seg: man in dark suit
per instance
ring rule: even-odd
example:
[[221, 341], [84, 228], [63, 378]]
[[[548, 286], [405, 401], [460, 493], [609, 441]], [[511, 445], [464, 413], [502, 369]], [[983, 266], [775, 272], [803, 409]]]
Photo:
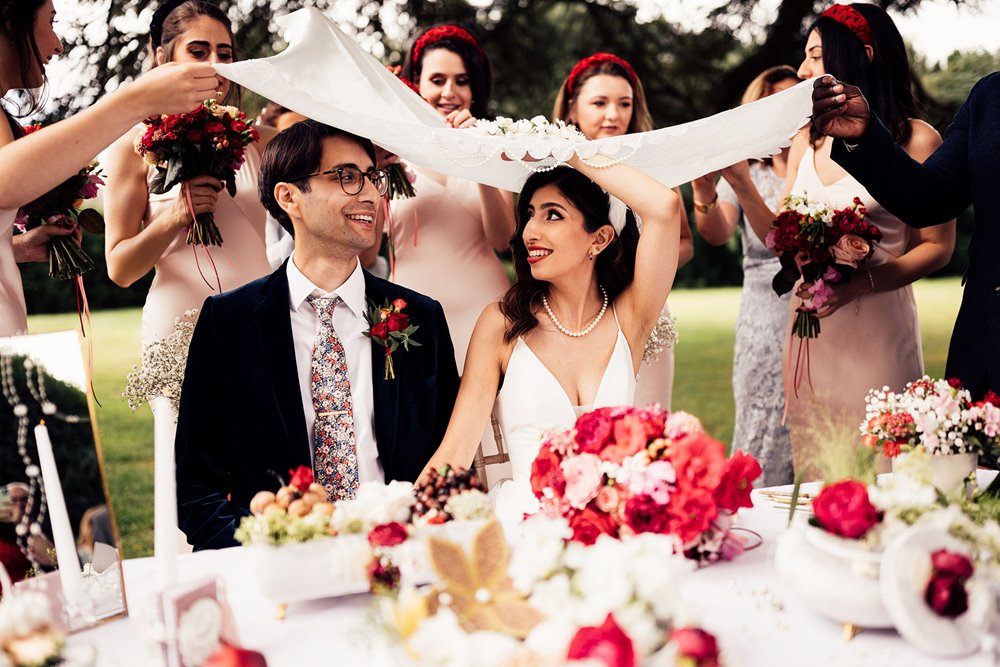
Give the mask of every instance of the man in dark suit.
[[989, 389], [1000, 394], [1000, 263], [996, 256], [1000, 246], [1000, 73], [994, 73], [979, 81], [949, 127], [942, 145], [922, 164], [913, 160], [896, 144], [883, 124], [871, 114], [866, 100], [856, 87], [836, 81], [831, 75], [818, 78], [813, 93], [813, 122], [821, 132], [838, 140], [833, 143], [832, 157], [861, 183], [880, 204], [912, 227], [928, 227], [954, 218], [971, 204], [977, 220], [970, 245], [970, 259], [964, 280], [964, 295], [951, 340], [946, 375], [960, 379], [976, 398], [982, 398]]
[[[235, 529], [257, 491], [278, 489], [279, 476], [300, 465], [311, 466], [332, 500], [353, 496], [358, 484], [367, 480], [415, 480], [442, 438], [457, 395], [458, 376], [444, 312], [436, 301], [366, 273], [356, 255], [376, 242], [375, 220], [387, 188], [385, 173], [375, 169], [375, 151], [370, 141], [313, 121], [304, 121], [275, 136], [263, 154], [259, 184], [260, 198], [270, 213], [295, 237], [295, 252], [276, 272], [243, 287], [205, 300], [191, 343], [179, 414], [176, 445], [179, 524], [195, 549], [231, 547]], [[415, 345], [393, 351], [394, 378], [386, 377], [386, 346], [367, 336], [366, 309], [394, 302], [408, 318]]]

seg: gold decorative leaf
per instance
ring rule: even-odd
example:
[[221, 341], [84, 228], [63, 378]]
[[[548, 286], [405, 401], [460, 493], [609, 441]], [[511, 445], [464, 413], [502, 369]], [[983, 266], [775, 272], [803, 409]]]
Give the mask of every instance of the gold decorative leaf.
[[471, 564], [459, 545], [436, 538], [429, 539], [432, 564], [442, 582], [441, 589], [429, 602], [433, 611], [446, 598], [467, 631], [486, 630], [499, 632], [522, 639], [545, 617], [528, 604], [523, 594], [514, 588], [507, 574], [509, 562], [509, 549], [499, 523], [491, 520], [474, 537], [472, 552], [474, 559]]
[[495, 589], [500, 582], [506, 577], [509, 560], [509, 549], [499, 522], [491, 519], [474, 538], [473, 547], [473, 567], [476, 573], [478, 588]]
[[446, 590], [453, 595], [474, 595], [477, 588], [474, 576], [464, 551], [460, 545], [431, 536], [429, 540], [429, 546], [431, 561], [435, 571], [445, 585]]
[[533, 628], [545, 619], [544, 615], [522, 599], [516, 600], [512, 599], [508, 600], [500, 599], [491, 606], [503, 628], [501, 631], [505, 634], [521, 639], [525, 638]]

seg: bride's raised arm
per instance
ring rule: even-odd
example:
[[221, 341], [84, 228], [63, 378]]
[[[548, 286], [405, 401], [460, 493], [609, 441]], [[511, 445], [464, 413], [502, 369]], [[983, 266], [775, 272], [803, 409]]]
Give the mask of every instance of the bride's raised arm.
[[459, 391], [445, 435], [442, 442], [421, 473], [422, 478], [431, 470], [447, 465], [466, 468], [471, 466], [483, 433], [489, 420], [500, 382], [502, 361], [512, 344], [504, 342], [505, 321], [498, 304], [494, 303], [487, 306], [481, 314], [473, 331], [467, 355]]
[[601, 163], [611, 161], [599, 155], [586, 163], [575, 156], [568, 164], [585, 175], [609, 193], [624, 202], [642, 220], [642, 229], [636, 251], [633, 280], [615, 301], [616, 310], [631, 348], [640, 354], [661, 313], [677, 272], [680, 246], [680, 230], [682, 222], [682, 205], [680, 197], [670, 188], [648, 175], [624, 163], [602, 168]]

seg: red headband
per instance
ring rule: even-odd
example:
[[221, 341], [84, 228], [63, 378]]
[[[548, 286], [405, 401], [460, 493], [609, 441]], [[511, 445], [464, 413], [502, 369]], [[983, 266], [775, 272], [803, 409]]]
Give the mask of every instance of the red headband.
[[427, 46], [446, 39], [456, 39], [467, 43], [474, 47], [480, 57], [485, 60], [486, 56], [478, 41], [464, 28], [454, 25], [445, 25], [429, 29], [418, 38], [413, 47], [413, 53], [411, 62], [415, 65], [420, 62], [421, 53]]
[[604, 62], [614, 63], [624, 69], [630, 78], [630, 82], [633, 87], [637, 86], [638, 78], [633, 68], [628, 62], [621, 58], [612, 54], [604, 52], [598, 52], [581, 60], [574, 66], [569, 75], [566, 82], [566, 89], [568, 97], [572, 97], [577, 78], [585, 71]]
[[822, 17], [828, 17], [850, 29], [860, 40], [863, 44], [874, 48], [873, 35], [869, 24], [863, 15], [855, 9], [847, 5], [839, 4], [834, 4], [824, 11]]

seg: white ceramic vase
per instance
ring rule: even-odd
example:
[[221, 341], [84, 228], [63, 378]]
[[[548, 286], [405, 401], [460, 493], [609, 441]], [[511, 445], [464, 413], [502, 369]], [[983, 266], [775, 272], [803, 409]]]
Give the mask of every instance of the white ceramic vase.
[[869, 549], [859, 542], [831, 535], [820, 529], [802, 522], [778, 536], [775, 554], [775, 566], [777, 573], [803, 603], [815, 612], [842, 624], [850, 624], [870, 628], [891, 628], [894, 623], [883, 605], [879, 580], [882, 552]]

